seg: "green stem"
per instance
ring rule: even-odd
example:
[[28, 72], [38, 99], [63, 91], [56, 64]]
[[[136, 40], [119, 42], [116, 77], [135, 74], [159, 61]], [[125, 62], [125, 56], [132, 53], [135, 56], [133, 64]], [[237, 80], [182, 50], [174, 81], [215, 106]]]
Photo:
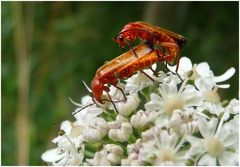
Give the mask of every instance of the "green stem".
[[100, 147], [96, 146], [97, 142], [96, 144], [88, 142], [85, 142], [86, 147], [88, 150], [96, 152], [99, 148]]
[[87, 150], [85, 150], [84, 153], [84, 157], [87, 158], [93, 158], [95, 154], [96, 153], [91, 152]]
[[129, 142], [132, 143], [134, 143], [136, 140], [136, 138], [134, 134], [132, 134], [129, 138]]
[[140, 128], [136, 128], [138, 129], [134, 129], [133, 132], [137, 138], [140, 138], [141, 136], [142, 129]]

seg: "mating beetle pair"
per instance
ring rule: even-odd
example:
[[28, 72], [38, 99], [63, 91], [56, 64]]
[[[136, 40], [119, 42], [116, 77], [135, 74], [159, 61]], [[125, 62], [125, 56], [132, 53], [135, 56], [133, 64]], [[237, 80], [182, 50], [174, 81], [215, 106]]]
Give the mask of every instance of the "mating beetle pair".
[[[131, 77], [136, 71], [140, 71], [144, 73], [143, 69], [150, 68], [155, 63], [164, 61], [172, 65], [176, 60], [177, 64], [176, 73], [178, 68], [180, 55], [180, 50], [186, 43], [186, 38], [181, 35], [175, 33], [156, 26], [151, 25], [143, 22], [137, 21], [139, 22], [132, 22], [125, 25], [121, 32], [117, 36], [113, 38], [122, 48], [126, 45], [129, 45], [131, 49], [127, 52], [106, 63], [98, 69], [91, 83], [91, 87], [93, 96], [93, 101], [103, 104], [105, 100], [106, 101], [110, 101], [107, 99], [102, 99], [102, 95], [104, 91], [106, 92], [114, 106], [116, 110], [116, 108], [108, 92], [110, 91], [109, 87], [105, 85], [108, 84], [112, 85], [119, 89], [123, 94], [126, 101], [126, 97], [123, 92], [121, 88], [117, 87], [118, 81], [120, 79], [125, 79]], [[133, 43], [137, 37], [145, 42], [133, 48]], [[159, 49], [154, 49], [154, 45], [159, 45], [164, 48], [164, 52]]]

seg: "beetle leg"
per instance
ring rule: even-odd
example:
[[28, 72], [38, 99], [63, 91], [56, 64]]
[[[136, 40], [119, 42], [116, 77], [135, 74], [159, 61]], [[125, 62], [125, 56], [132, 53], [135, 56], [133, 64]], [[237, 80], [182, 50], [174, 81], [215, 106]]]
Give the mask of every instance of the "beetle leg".
[[124, 97], [124, 102], [128, 101], [127, 100], [127, 97], [126, 96], [121, 88], [115, 85], [112, 85], [115, 87], [120, 90]]
[[165, 67], [167, 70], [168, 71], [169, 71], [178, 76], [181, 81], [183, 82], [183, 80], [177, 72], [173, 73], [175, 72], [170, 71], [168, 67], [167, 68], [167, 63], [171, 58], [171, 56], [170, 55], [166, 55], [162, 53], [162, 52], [158, 50], [157, 52], [158, 54], [159, 61], [165, 61], [165, 64], [164, 62]]
[[157, 78], [158, 76], [158, 74], [151, 66], [150, 69], [154, 74]]
[[110, 100], [114, 107], [116, 115], [118, 112], [118, 111], [115, 104], [112, 99], [109, 93], [106, 91], [107, 94]]
[[167, 70], [174, 74], [178, 76], [178, 77], [181, 81], [182, 83], [183, 81], [183, 80], [177, 72], [174, 72], [170, 71], [168, 67], [167, 68], [167, 63], [166, 61], [165, 67]]
[[138, 56], [133, 47], [131, 50], [136, 58], [138, 58]]
[[129, 48], [133, 53], [136, 58], [138, 58], [137, 52], [136, 54], [134, 47], [134, 43], [133, 40], [129, 40], [129, 42], [127, 43], [129, 47]]
[[167, 48], [169, 52], [169, 53], [172, 57], [172, 60], [170, 60], [171, 63], [176, 60], [177, 62], [176, 70], [175, 71], [178, 76], [177, 70], [178, 72], [180, 57], [180, 49], [178, 45], [174, 43], [168, 42], [162, 42], [161, 45]]
[[155, 80], [142, 70], [139, 71], [142, 73], [147, 77], [153, 82], [155, 82]]
[[133, 47], [132, 46], [131, 50], [136, 58], [138, 58], [138, 56], [136, 52], [135, 53], [135, 48]]

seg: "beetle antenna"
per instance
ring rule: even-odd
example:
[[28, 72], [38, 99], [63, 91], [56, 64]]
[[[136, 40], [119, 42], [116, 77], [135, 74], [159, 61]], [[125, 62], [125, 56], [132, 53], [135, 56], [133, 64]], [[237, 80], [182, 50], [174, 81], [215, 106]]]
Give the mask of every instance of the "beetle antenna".
[[82, 81], [84, 85], [91, 94], [92, 92], [92, 91], [84, 81]]
[[85, 106], [83, 106], [83, 105], [73, 101], [69, 96], [70, 101], [75, 105], [81, 108], [79, 109], [78, 109], [71, 114], [74, 115], [84, 109], [88, 107], [94, 105], [92, 104], [97, 104], [94, 102], [89, 104]]
[[[64, 119], [67, 120], [73, 117], [76, 114], [83, 110], [86, 108], [95, 104], [95, 103], [91, 103], [91, 104], [89, 104], [81, 108], [81, 109], [77, 109], [77, 110], [71, 113], [71, 115], [69, 115], [67, 118]], [[62, 121], [57, 121], [57, 122], [53, 123], [55, 125], [61, 124]], [[76, 102], [74, 102], [75, 104]], [[79, 106], [79, 105], [76, 105]], [[71, 100], [73, 102], [73, 101]], [[78, 103], [77, 104], [78, 104]]]
[[95, 104], [96, 103], [91, 103], [85, 106], [80, 109], [78, 109], [72, 113], [73, 116], [79, 112], [85, 109], [86, 108], [91, 106]]
[[114, 102], [113, 102], [111, 97], [108, 92], [106, 92], [111, 102], [112, 103], [115, 110], [116, 115], [118, 112], [117, 108]]

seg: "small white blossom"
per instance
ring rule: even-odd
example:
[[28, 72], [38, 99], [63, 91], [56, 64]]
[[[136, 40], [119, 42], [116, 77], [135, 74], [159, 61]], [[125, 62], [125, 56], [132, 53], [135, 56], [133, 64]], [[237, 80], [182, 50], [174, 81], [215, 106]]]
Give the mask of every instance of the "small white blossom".
[[197, 111], [192, 108], [189, 109], [185, 111], [180, 110], [176, 110], [173, 114], [170, 120], [169, 125], [176, 133], [183, 134], [192, 134], [198, 131], [198, 124], [197, 119], [198, 121], [199, 113]]
[[145, 104], [145, 108], [148, 110], [163, 112], [169, 116], [171, 116], [174, 110], [179, 109], [183, 109], [194, 106], [198, 106], [202, 104], [202, 98], [200, 92], [196, 90], [193, 86], [189, 85], [181, 85], [186, 87], [184, 87], [183, 91], [180, 87], [180, 90], [177, 89], [176, 81], [175, 80], [171, 80], [171, 81], [167, 83], [163, 83], [159, 88], [160, 96], [158, 94], [154, 93], [151, 94], [151, 101]]
[[155, 127], [151, 127], [150, 129], [143, 131], [141, 135], [142, 139], [142, 142], [147, 143], [148, 141], [152, 141], [154, 138], [156, 134], [155, 133], [155, 129], [154, 131]]
[[232, 114], [238, 114], [239, 112], [239, 100], [238, 100], [234, 98], [234, 99], [231, 100], [229, 104], [226, 108], [226, 111]]
[[49, 164], [47, 165], [52, 165], [56, 164], [56, 165], [60, 164], [58, 165], [62, 165], [65, 163], [59, 163], [61, 164], [57, 163], [57, 162], [64, 158], [65, 155], [63, 154], [58, 154], [57, 151], [58, 153], [58, 148], [53, 148], [55, 149], [51, 149], [46, 151], [41, 155], [41, 159], [47, 163]]
[[107, 151], [108, 155], [107, 153], [107, 158], [112, 165], [114, 165], [119, 164], [123, 155], [123, 149], [119, 146], [115, 144], [108, 144], [104, 146], [104, 149]]
[[99, 165], [103, 166], [107, 166], [120, 164], [121, 158], [123, 155], [123, 149], [119, 146], [115, 144], [106, 144], [108, 145], [104, 145], [102, 150], [98, 152], [96, 152], [93, 159], [87, 159], [87, 161], [90, 165], [99, 166]]
[[141, 110], [136, 113], [136, 114], [132, 116], [130, 121], [133, 127], [136, 128], [142, 128], [146, 127], [149, 123], [153, 123], [157, 118], [160, 113], [161, 112], [151, 111], [145, 111]]
[[199, 138], [192, 136], [188, 136], [187, 139], [190, 142], [191, 146], [190, 150], [187, 152], [189, 153], [184, 156], [188, 157], [191, 155], [198, 155], [198, 157], [196, 161], [197, 165], [211, 165], [216, 166], [217, 164], [217, 160], [219, 161], [220, 165], [237, 165], [238, 163], [238, 159], [236, 153], [235, 153], [238, 147], [238, 134], [236, 133], [231, 133], [228, 131], [228, 127], [225, 126], [229, 123], [225, 123], [221, 129], [219, 131], [218, 121], [216, 118], [212, 118], [208, 123], [205, 119], [201, 118], [198, 119], [199, 128], [200, 132], [203, 137], [204, 138]]
[[200, 78], [196, 80], [195, 83], [196, 86], [201, 93], [204, 101], [214, 104], [220, 103], [220, 98], [218, 93], [217, 92], [217, 88], [213, 81], [209, 78]]
[[111, 162], [108, 160], [107, 155], [108, 154], [106, 150], [102, 149], [104, 150], [96, 152], [93, 159], [88, 159], [86, 160], [88, 164], [86, 165], [99, 166], [111, 166]]
[[[225, 81], [232, 77], [235, 73], [235, 69], [233, 67], [229, 69], [223, 74], [219, 76], [214, 76], [213, 72], [211, 71], [209, 66], [208, 63], [205, 62], [197, 64], [192, 65], [192, 63], [190, 59], [186, 57], [183, 57], [180, 59], [178, 73], [182, 78], [186, 78], [188, 75], [190, 71], [192, 71], [192, 75], [191, 75], [190, 79], [195, 80], [199, 78], [209, 78], [216, 83], [216, 86], [220, 88], [229, 88], [230, 85], [229, 84], [225, 84], [217, 85], [217, 83]], [[175, 72], [176, 68], [176, 66], [168, 66], [168, 67], [171, 71]]]
[[140, 166], [144, 165], [144, 160], [139, 157], [140, 151], [143, 147], [142, 144], [141, 139], [137, 139], [137, 141], [133, 144], [129, 144], [127, 147], [128, 156], [127, 159], [122, 159], [121, 164], [121, 165], [126, 166]]
[[108, 134], [108, 130], [109, 130], [107, 122], [102, 118], [98, 118], [98, 117], [92, 120], [87, 124], [86, 123], [85, 128], [82, 134], [83, 137], [88, 141], [95, 142], [100, 140], [105, 136]]
[[132, 133], [132, 127], [130, 123], [129, 123], [127, 119], [120, 115], [117, 115], [116, 120], [117, 121], [108, 122], [109, 128], [110, 128], [109, 133], [108, 135], [110, 139], [117, 141], [124, 142], [122, 141], [127, 141]]
[[79, 165], [82, 163], [84, 150], [84, 145], [81, 143], [84, 141], [83, 137], [78, 134], [82, 132], [82, 128], [73, 124], [68, 121], [64, 121], [61, 125], [61, 134], [57, 137], [53, 139], [53, 142], [57, 144], [59, 148], [49, 150], [45, 152], [42, 156], [42, 159], [46, 162], [50, 163], [52, 165], [57, 165], [61, 166], [66, 165]]
[[224, 124], [224, 126], [229, 133], [239, 133], [239, 115], [235, 115], [232, 120], [231, 120], [228, 122]]
[[[129, 115], [137, 109], [139, 105], [140, 101], [139, 97], [137, 92], [130, 92], [129, 96], [128, 94], [127, 96], [126, 93], [124, 86], [122, 83], [120, 83], [116, 86], [118, 87], [112, 86], [111, 85], [110, 90], [109, 94], [111, 97], [113, 101], [117, 101], [113, 104], [115, 104], [117, 111], [115, 112], [117, 112], [124, 116], [128, 116]], [[108, 104], [108, 108], [111, 110], [116, 110], [111, 102], [109, 106]], [[123, 91], [125, 92], [124, 95], [122, 91]], [[108, 98], [107, 96], [106, 98]], [[118, 89], [119, 88], [121, 89]]]
[[[90, 106], [82, 110], [82, 109], [81, 105], [74, 102], [77, 106], [80, 106], [73, 112], [77, 114], [74, 115], [76, 119], [75, 124], [76, 124], [83, 129], [81, 131], [81, 136], [83, 136], [85, 140], [93, 142], [101, 140], [104, 136], [108, 134], [108, 130], [109, 130], [108, 126], [107, 121], [102, 118], [98, 117], [103, 111], [103, 109], [95, 106], [95, 105]], [[82, 103], [86, 105], [92, 104], [92, 99], [90, 96], [86, 96], [81, 99]]]
[[[203, 104], [196, 109], [199, 111], [206, 111], [212, 114], [218, 116], [216, 117], [220, 117], [225, 111], [225, 109], [226, 108], [222, 107], [221, 103], [215, 104], [207, 102], [203, 102]], [[229, 117], [229, 114], [225, 114], [225, 119], [226, 121]]]
[[169, 164], [172, 165], [185, 165], [186, 161], [184, 158], [184, 152], [180, 151], [180, 147], [181, 148], [184, 141], [184, 138], [181, 139], [176, 133], [169, 133], [168, 131], [159, 129], [155, 127], [153, 130], [155, 131], [153, 139], [143, 143], [143, 147], [140, 152], [141, 158], [145, 161], [155, 166], [160, 166]]
[[[153, 81], [148, 78], [147, 76], [140, 72], [136, 72], [138, 73], [136, 74], [131, 77], [127, 79], [126, 78], [126, 82], [125, 89], [126, 93], [135, 92], [137, 92], [141, 90], [146, 87], [151, 86], [153, 85]], [[145, 73], [155, 79], [157, 78], [154, 76], [152, 71], [148, 69], [147, 69], [143, 71], [145, 72]], [[155, 64], [152, 67], [154, 71], [156, 68], [156, 64]]]
[[140, 100], [137, 93], [133, 93], [127, 96], [127, 100], [126, 102], [122, 102], [118, 103], [115, 104], [119, 114], [124, 115], [122, 116], [127, 116], [129, 115], [138, 108], [140, 101]]

